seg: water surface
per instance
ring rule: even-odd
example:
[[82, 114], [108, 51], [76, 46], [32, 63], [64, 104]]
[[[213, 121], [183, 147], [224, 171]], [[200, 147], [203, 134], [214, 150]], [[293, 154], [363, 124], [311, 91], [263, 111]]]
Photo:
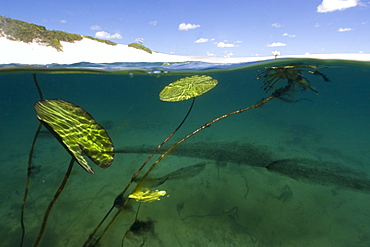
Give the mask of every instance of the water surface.
[[[0, 187], [2, 219], [0, 226], [2, 246], [18, 246], [21, 238], [20, 211], [27, 174], [27, 163], [33, 137], [39, 122], [33, 107], [39, 96], [31, 74], [35, 73], [45, 98], [70, 101], [86, 110], [106, 129], [118, 152], [110, 168], [102, 169], [89, 162], [96, 174], [89, 174], [75, 163], [71, 177], [52, 211], [40, 246], [82, 246], [136, 171], [155, 147], [163, 141], [180, 123], [191, 105], [191, 100], [179, 102], [163, 102], [158, 99], [159, 92], [168, 84], [183, 77], [195, 75], [208, 75], [219, 81], [218, 85], [210, 91], [196, 98], [193, 109], [185, 123], [159, 153], [163, 153], [169, 146], [208, 122], [227, 113], [253, 105], [271, 94], [260, 89], [264, 80], [256, 80], [256, 73], [268, 66], [284, 66], [294, 64], [314, 65], [331, 80], [326, 82], [314, 74], [306, 73], [308, 79], [318, 92], [297, 90], [294, 94], [295, 101], [289, 103], [275, 98], [261, 107], [225, 118], [204, 129], [181, 144], [158, 164], [151, 174], [150, 179], [160, 178], [179, 169], [189, 167], [176, 173], [176, 179], [169, 179], [150, 189], [166, 190], [167, 195], [158, 201], [141, 204], [137, 219], [152, 222], [152, 227], [138, 234], [129, 231], [123, 242], [123, 246], [369, 246], [370, 166], [369, 94], [370, 63], [335, 60], [278, 59], [264, 62], [241, 64], [184, 63], [168, 65], [153, 63], [78, 64], [38, 66], [4, 65], [0, 68], [1, 94], [0, 122], [1, 178]], [[31, 246], [37, 236], [44, 213], [66, 172], [71, 156], [44, 127], [36, 143], [33, 165], [39, 169], [32, 176], [29, 195], [25, 209], [25, 246]], [[139, 203], [132, 201], [127, 206], [99, 241], [100, 246], [122, 246], [123, 237], [135, 220]], [[201, 164], [204, 169], [191, 170]], [[147, 165], [153, 164], [157, 153]], [[102, 228], [94, 238], [101, 236]]]

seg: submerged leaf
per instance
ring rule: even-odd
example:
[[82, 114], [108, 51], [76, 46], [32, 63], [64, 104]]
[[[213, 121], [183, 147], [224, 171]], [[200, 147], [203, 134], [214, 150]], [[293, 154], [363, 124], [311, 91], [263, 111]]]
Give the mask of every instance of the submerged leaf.
[[176, 81], [169, 84], [160, 92], [159, 96], [162, 101], [168, 101], [173, 102], [186, 100], [195, 97], [199, 96], [207, 92], [213, 88], [217, 85], [218, 81], [209, 76], [203, 75], [196, 75], [194, 76], [182, 78]]
[[144, 190], [146, 191], [137, 191], [132, 194], [131, 194], [127, 197], [132, 198], [139, 202], [152, 202], [158, 200], [160, 200], [160, 197], [165, 195], [166, 193], [166, 191], [159, 191], [157, 190], [152, 192], [151, 193], [149, 189]]
[[100, 167], [105, 168], [109, 167], [113, 161], [114, 155], [114, 149], [113, 144], [107, 132], [95, 121], [91, 115], [81, 108], [74, 104], [60, 99], [56, 99], [54, 100], [44, 100], [36, 102], [35, 107], [37, 114], [37, 118], [44, 123], [46, 127], [50, 130], [75, 158], [80, 165], [88, 172], [94, 174], [94, 172], [88, 164], [83, 155], [84, 152], [94, 163]]

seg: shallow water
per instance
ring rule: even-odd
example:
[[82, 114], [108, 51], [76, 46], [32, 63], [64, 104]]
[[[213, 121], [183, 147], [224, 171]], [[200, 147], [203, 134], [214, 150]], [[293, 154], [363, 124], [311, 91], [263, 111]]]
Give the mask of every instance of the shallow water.
[[[20, 211], [27, 174], [27, 164], [31, 145], [38, 123], [33, 105], [40, 99], [32, 77], [35, 72], [45, 98], [67, 100], [85, 109], [108, 131], [117, 151], [113, 164], [108, 169], [101, 169], [89, 161], [96, 174], [90, 175], [76, 163], [68, 182], [52, 210], [40, 246], [82, 246], [110, 208], [115, 199], [148, 156], [179, 124], [191, 105], [191, 100], [179, 102], [162, 102], [157, 96], [164, 86], [180, 78], [197, 74], [209, 75], [220, 82], [214, 89], [196, 98], [194, 106], [187, 120], [171, 140], [162, 147], [160, 154], [174, 143], [208, 122], [224, 114], [250, 106], [269, 96], [261, 88], [263, 80], [256, 80], [256, 73], [268, 66], [280, 66], [300, 63], [320, 66], [319, 71], [331, 79], [329, 83], [307, 72], [307, 78], [319, 92], [307, 91], [293, 93], [296, 101], [289, 103], [279, 99], [273, 99], [261, 107], [227, 117], [204, 129], [181, 144], [155, 167], [149, 179], [154, 180], [175, 172], [177, 178], [151, 183], [157, 185], [151, 190], [164, 190], [168, 193], [159, 201], [141, 204], [137, 219], [142, 221], [151, 220], [154, 227], [137, 234], [128, 231], [123, 246], [370, 246], [370, 163], [369, 94], [370, 63], [364, 62], [329, 60], [278, 59], [273, 61], [245, 64], [221, 64], [189, 63], [168, 65], [154, 64], [87, 64], [36, 66], [1, 66], [0, 71], [1, 90], [0, 127], [1, 172], [0, 203], [1, 216], [0, 233], [3, 246], [18, 246], [21, 238]], [[36, 143], [33, 163], [38, 169], [32, 176], [25, 211], [25, 224], [26, 230], [24, 246], [31, 246], [36, 238], [46, 209], [63, 178], [68, 166], [71, 156], [46, 129], [42, 129]], [[134, 222], [139, 203], [131, 200], [102, 237], [97, 246], [121, 246], [124, 235]], [[116, 207], [93, 239], [101, 237], [103, 229], [117, 210]], [[191, 168], [200, 164], [206, 164], [202, 170]], [[155, 161], [157, 154], [148, 165]]]

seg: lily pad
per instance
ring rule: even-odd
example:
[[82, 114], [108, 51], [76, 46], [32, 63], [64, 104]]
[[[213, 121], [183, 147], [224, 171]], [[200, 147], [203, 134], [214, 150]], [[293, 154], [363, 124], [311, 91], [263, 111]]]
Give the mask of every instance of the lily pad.
[[194, 76], [182, 78], [176, 81], [171, 83], [164, 88], [159, 94], [160, 100], [165, 101], [174, 102], [186, 100], [195, 97], [199, 96], [207, 92], [213, 88], [217, 85], [218, 81], [209, 76], [203, 75], [196, 75]]
[[89, 173], [94, 174], [94, 172], [85, 159], [83, 153], [89, 157], [95, 164], [102, 168], [106, 168], [110, 166], [113, 161], [114, 155], [114, 146], [108, 134], [103, 127], [98, 124], [90, 114], [75, 104], [59, 99], [52, 100], [44, 100], [36, 102], [35, 107], [37, 113], [37, 117], [57, 138], [75, 158], [78, 163]]

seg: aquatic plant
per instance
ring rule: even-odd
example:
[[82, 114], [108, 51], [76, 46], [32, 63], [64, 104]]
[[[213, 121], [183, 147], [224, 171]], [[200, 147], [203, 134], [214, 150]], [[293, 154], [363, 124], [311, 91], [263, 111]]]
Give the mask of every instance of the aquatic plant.
[[194, 76], [182, 78], [168, 85], [160, 92], [159, 96], [160, 100], [164, 101], [173, 102], [181, 101], [196, 97], [201, 95], [207, 92], [212, 89], [217, 85], [218, 81], [209, 76], [203, 75], [196, 75]]
[[[154, 202], [167, 193], [163, 190], [153, 190], [145, 182], [149, 175], [162, 159], [175, 150], [177, 146], [196, 134], [222, 119], [249, 110], [260, 107], [275, 98], [285, 100], [299, 89], [317, 92], [305, 76], [306, 73], [320, 76], [326, 81], [330, 81], [325, 75], [318, 71], [318, 67], [309, 65], [287, 65], [289, 66], [267, 67], [258, 73], [258, 79], [263, 79], [262, 87], [265, 92], [271, 93], [269, 96], [250, 106], [233, 111], [218, 117], [201, 126], [178, 141], [161, 153], [139, 179], [139, 175], [151, 159], [162, 147], [182, 126], [191, 112], [196, 98], [215, 87], [218, 81], [207, 75], [198, 75], [182, 78], [166, 86], [159, 94], [159, 99], [170, 102], [192, 99], [191, 106], [179, 125], [162, 143], [157, 146], [133, 175], [122, 191], [116, 197], [111, 207], [99, 223], [88, 236], [83, 246], [96, 246], [117, 218], [127, 207], [128, 202], [132, 199], [136, 199], [139, 203], [135, 219], [123, 237], [122, 244], [128, 231], [135, 232], [151, 229], [153, 225], [150, 220], [146, 225], [144, 221], [137, 220], [141, 203]], [[94, 161], [99, 160], [98, 165], [104, 167], [109, 166], [113, 159], [113, 155], [122, 152], [114, 149], [107, 133], [95, 121], [91, 116], [81, 108], [69, 102], [61, 100], [44, 100], [39, 87], [36, 82], [41, 100], [35, 104], [37, 115], [42, 124], [46, 126], [70, 153], [72, 158], [67, 172], [59, 190], [53, 198], [45, 214], [42, 227], [46, 226], [47, 216], [65, 184], [75, 160], [88, 172], [94, 173], [83, 157], [84, 153]], [[101, 141], [104, 149], [96, 148], [83, 138]], [[115, 207], [117, 209], [115, 214], [111, 217], [110, 221], [102, 227]], [[42, 228], [35, 243], [36, 247], [41, 239], [43, 230]], [[157, 185], [163, 184], [170, 175], [163, 177]], [[204, 168], [204, 164], [196, 167], [195, 172], [199, 172]], [[85, 127], [92, 129], [92, 135], [84, 132]], [[30, 154], [32, 153], [38, 134], [36, 134], [31, 149]], [[30, 174], [30, 164], [33, 165], [30, 157], [28, 170]], [[75, 132], [70, 132], [70, 128], [75, 129]], [[39, 132], [42, 125], [40, 124], [38, 130]], [[132, 187], [131, 192], [126, 192]], [[281, 87], [276, 88], [280, 83]]]
[[51, 200], [48, 207], [45, 212], [38, 236], [33, 246], [38, 246], [44, 232], [49, 215], [54, 204], [64, 188], [72, 170], [73, 165], [76, 160], [88, 173], [94, 174], [94, 172], [88, 164], [82, 154], [86, 154], [94, 163], [103, 168], [108, 168], [113, 161], [114, 155], [114, 149], [113, 144], [108, 134], [103, 127], [98, 124], [91, 115], [81, 108], [74, 104], [63, 100], [44, 100], [44, 99], [35, 74], [32, 75], [40, 96], [40, 101], [35, 103], [35, 109], [37, 113], [37, 117], [40, 121], [31, 147], [28, 164], [28, 172], [24, 197], [22, 202], [21, 215], [22, 236], [21, 241], [21, 246], [23, 245], [25, 233], [24, 218], [24, 209], [28, 195], [30, 179], [32, 174], [32, 161], [33, 153], [37, 138], [42, 126], [46, 127], [66, 149], [70, 153], [72, 157], [66, 173], [63, 180], [55, 194]]
[[102, 168], [106, 168], [110, 166], [113, 161], [114, 155], [114, 149], [113, 144], [108, 134], [103, 127], [98, 124], [89, 113], [72, 103], [59, 99], [54, 100], [44, 100], [36, 102], [35, 107], [37, 114], [37, 118], [43, 123], [45, 127], [51, 131], [54, 135], [70, 153], [83, 168], [89, 173], [94, 174], [94, 172], [88, 164], [83, 155], [83, 153], [89, 157], [95, 164]]
[[[241, 113], [245, 111], [260, 107], [274, 98], [284, 99], [287, 94], [296, 92], [296, 86], [306, 90], [308, 88], [312, 90], [312, 86], [308, 83], [307, 79], [303, 76], [304, 68], [316, 69], [314, 71], [308, 70], [309, 73], [313, 73], [315, 75], [319, 75], [326, 81], [330, 81], [325, 75], [318, 71], [316, 66], [306, 65], [288, 65], [290, 66], [272, 67], [266, 67], [265, 70], [259, 72], [258, 80], [262, 74], [263, 76], [263, 87], [266, 92], [270, 91], [275, 83], [285, 81], [286, 84], [279, 88], [274, 90], [271, 95], [265, 98], [253, 105], [245, 108], [239, 109], [216, 118], [200, 127], [194, 131], [178, 141], [161, 154], [152, 164], [145, 174], [139, 181], [133, 191], [137, 191], [141, 187], [143, 182], [160, 161], [182, 143], [194, 135], [207, 128], [216, 122], [220, 120], [235, 114]], [[187, 79], [181, 79], [178, 81], [170, 84], [163, 89], [160, 95], [161, 98], [168, 98], [163, 92], [171, 92], [172, 97], [168, 97], [170, 99], [186, 99], [188, 96], [182, 96], [183, 92], [178, 93], [178, 90], [186, 88], [195, 95], [198, 95], [195, 90], [190, 90], [193, 87], [182, 85], [180, 81], [187, 82]], [[110, 209], [103, 219], [90, 235], [84, 244], [84, 246], [96, 245], [108, 230], [129, 200], [129, 198], [126, 198], [121, 207], [106, 226], [101, 234], [94, 243], [91, 242], [94, 236], [112, 210], [112, 208]], [[120, 194], [122, 197], [142, 169], [153, 155], [150, 155], [139, 170], [131, 179], [131, 180], [125, 188]], [[203, 78], [204, 81], [212, 85], [212, 80], [206, 76], [201, 77], [195, 76], [192, 78], [196, 79]], [[153, 153], [157, 152], [164, 142], [163, 141]], [[166, 138], [165, 142], [169, 140]], [[207, 85], [204, 90], [206, 91]]]
[[130, 198], [134, 199], [139, 202], [144, 202], [144, 203], [148, 202], [152, 202], [161, 199], [159, 198], [165, 195], [166, 195], [166, 191], [160, 191], [156, 190], [152, 192], [147, 188], [146, 187], [145, 191], [138, 190], [129, 195], [128, 198]]
[[[159, 94], [159, 98], [164, 101], [174, 102], [192, 99], [191, 106], [183, 119], [176, 129], [160, 144], [157, 147], [148, 157], [133, 176], [120, 194], [116, 198], [114, 203], [86, 241], [83, 246], [91, 245], [91, 242], [94, 236], [115, 207], [119, 208], [118, 212], [113, 217], [104, 230], [101, 236], [96, 240], [95, 245], [99, 242], [101, 238], [128, 202], [130, 198], [124, 198], [123, 196], [133, 183], [149, 161], [161, 148], [164, 144], [170, 140], [173, 136], [181, 127], [184, 123], [192, 110], [195, 100], [195, 98], [207, 92], [213, 88], [218, 84], [218, 81], [209, 76], [203, 75], [196, 75], [194, 76], [182, 78], [166, 86]], [[131, 194], [133, 194], [140, 188], [142, 183], [147, 177], [150, 172], [156, 165], [152, 165], [142, 178], [137, 183], [137, 185]], [[117, 205], [116, 200], [121, 203]], [[122, 206], [120, 208], [116, 205]], [[117, 154], [120, 151], [116, 151]]]
[[287, 84], [283, 90], [275, 90], [275, 94], [278, 94], [279, 97], [288, 92], [295, 92], [297, 87], [306, 91], [311, 90], [318, 94], [318, 91], [313, 87], [311, 85], [307, 78], [304, 75], [304, 73], [310, 73], [314, 75], [318, 75], [322, 77], [327, 83], [329, 80], [325, 75], [318, 71], [318, 66], [298, 64], [298, 65], [279, 66], [273, 67], [267, 67], [263, 70], [259, 71], [257, 79], [263, 79], [263, 83], [261, 88], [266, 92], [268, 92], [274, 89], [276, 85], [285, 80]]

